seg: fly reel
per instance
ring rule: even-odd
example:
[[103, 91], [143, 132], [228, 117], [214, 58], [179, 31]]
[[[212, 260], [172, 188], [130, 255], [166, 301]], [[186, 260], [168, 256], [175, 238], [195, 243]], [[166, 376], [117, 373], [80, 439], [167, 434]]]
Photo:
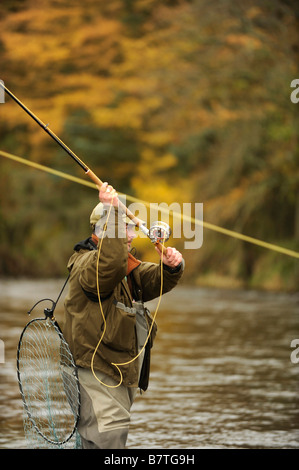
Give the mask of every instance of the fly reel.
[[171, 234], [171, 230], [170, 226], [166, 223], [162, 221], [155, 221], [149, 230], [148, 236], [152, 242], [152, 243], [156, 244], [157, 243], [166, 242], [169, 238]]

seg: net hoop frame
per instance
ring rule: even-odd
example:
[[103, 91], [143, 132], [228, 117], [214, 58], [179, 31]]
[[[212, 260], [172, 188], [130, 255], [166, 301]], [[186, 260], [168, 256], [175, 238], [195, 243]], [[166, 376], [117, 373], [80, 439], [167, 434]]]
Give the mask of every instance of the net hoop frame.
[[[37, 433], [45, 440], [50, 444], [60, 446], [68, 442], [74, 435], [76, 431], [80, 416], [80, 393], [78, 372], [71, 352], [67, 343], [57, 322], [54, 318], [44, 317], [46, 318], [36, 318], [28, 322], [21, 333], [18, 344], [17, 353], [17, 375], [19, 387], [24, 407], [29, 419]], [[23, 337], [28, 327], [29, 327], [35, 322], [50, 322], [54, 328], [59, 337], [60, 341], [63, 341], [65, 347], [67, 348], [69, 356], [72, 358], [72, 362], [74, 365], [74, 374], [77, 385], [78, 398], [77, 411], [73, 428], [66, 438], [62, 440], [53, 440], [48, 438], [38, 427], [26, 401], [25, 395], [22, 384], [22, 379], [20, 369], [20, 355], [22, 344]]]

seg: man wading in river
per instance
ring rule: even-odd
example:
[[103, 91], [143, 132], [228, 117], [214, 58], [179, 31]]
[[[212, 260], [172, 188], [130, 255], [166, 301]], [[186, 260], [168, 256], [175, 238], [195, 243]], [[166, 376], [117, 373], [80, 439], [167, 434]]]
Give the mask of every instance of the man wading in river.
[[[81, 396], [81, 408], [78, 429], [82, 439], [82, 447], [90, 449], [116, 449], [125, 447], [129, 428], [130, 412], [138, 387], [145, 392], [148, 386], [150, 362], [150, 349], [153, 343], [157, 328], [143, 303], [159, 296], [161, 285], [161, 264], [142, 262], [133, 257], [130, 252], [131, 244], [136, 235], [133, 226], [129, 225], [124, 214], [119, 214], [117, 192], [105, 182], [99, 192], [100, 203], [96, 206], [91, 215], [90, 220], [93, 230], [92, 236], [76, 245], [67, 267], [71, 272], [69, 282], [69, 291], [65, 300], [65, 317], [63, 333], [69, 345], [78, 368]], [[163, 293], [170, 291], [177, 284], [183, 273], [184, 263], [181, 253], [174, 248], [168, 247], [163, 257]], [[143, 347], [152, 324], [151, 333], [144, 349]], [[107, 216], [112, 207], [114, 216]], [[157, 252], [161, 258], [161, 251], [156, 247]], [[139, 357], [132, 361], [141, 350]], [[100, 292], [100, 302], [97, 296]]]

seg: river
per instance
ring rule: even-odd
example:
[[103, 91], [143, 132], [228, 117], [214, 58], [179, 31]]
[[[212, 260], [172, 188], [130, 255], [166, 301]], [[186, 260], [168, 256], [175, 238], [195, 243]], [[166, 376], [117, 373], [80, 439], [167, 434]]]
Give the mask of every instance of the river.
[[[163, 297], [157, 316], [158, 333], [152, 353], [152, 364], [149, 388], [145, 394], [138, 395], [132, 410], [131, 427], [127, 444], [128, 449], [230, 449], [263, 448], [290, 449], [299, 447], [299, 363], [291, 358], [291, 341], [299, 337], [299, 294], [187, 287], [181, 286]], [[20, 333], [30, 318], [26, 313], [36, 301], [44, 297], [56, 298], [64, 280], [0, 280], [0, 339], [5, 355], [0, 356], [0, 449], [26, 448], [23, 427], [23, 412], [16, 374], [16, 351]], [[63, 314], [63, 297], [56, 308], [56, 316], [59, 322]], [[155, 300], [147, 305], [154, 311], [156, 304]]]

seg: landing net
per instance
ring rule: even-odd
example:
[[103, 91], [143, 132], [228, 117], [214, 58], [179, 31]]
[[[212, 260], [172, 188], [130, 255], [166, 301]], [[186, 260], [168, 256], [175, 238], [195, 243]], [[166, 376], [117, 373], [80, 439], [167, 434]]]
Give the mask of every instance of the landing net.
[[31, 320], [25, 327], [20, 337], [17, 354], [17, 368], [18, 380], [24, 407], [24, 426], [25, 436], [30, 448], [80, 448], [80, 439], [76, 429], [79, 417], [80, 405], [80, 395], [77, 371], [71, 352], [55, 320], [48, 318]]

